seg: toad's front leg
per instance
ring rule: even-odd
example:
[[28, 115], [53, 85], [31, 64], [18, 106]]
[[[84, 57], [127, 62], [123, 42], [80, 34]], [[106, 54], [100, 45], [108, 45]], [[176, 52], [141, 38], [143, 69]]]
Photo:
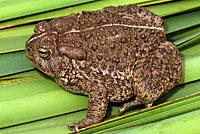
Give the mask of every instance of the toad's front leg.
[[79, 132], [79, 129], [89, 126], [93, 124], [99, 123], [104, 117], [106, 113], [108, 103], [107, 96], [107, 92], [103, 85], [100, 85], [96, 90], [92, 91], [89, 93], [89, 97], [88, 104], [87, 113], [84, 119], [77, 122], [68, 124], [69, 129], [73, 131], [74, 130], [78, 132]]

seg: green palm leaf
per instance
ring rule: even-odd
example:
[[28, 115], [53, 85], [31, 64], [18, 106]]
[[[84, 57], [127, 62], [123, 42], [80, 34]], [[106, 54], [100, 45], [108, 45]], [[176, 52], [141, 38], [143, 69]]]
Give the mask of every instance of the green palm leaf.
[[[41, 134], [47, 133], [50, 134], [71, 132], [66, 128], [67, 123], [77, 121], [85, 116], [87, 105], [87, 97], [70, 93], [65, 91], [58, 86], [52, 79], [38, 71], [27, 61], [24, 52], [25, 43], [33, 32], [34, 25], [37, 21], [44, 20], [71, 14], [81, 11], [98, 10], [106, 6], [113, 6], [131, 4], [137, 4], [143, 6], [149, 10], [163, 17], [164, 21], [164, 25], [168, 39], [174, 42], [181, 52], [183, 64], [183, 72], [182, 85], [176, 87], [168, 93], [155, 102], [155, 106], [149, 109], [145, 109], [141, 106], [135, 108], [131, 108], [126, 112], [124, 116], [118, 117], [117, 112], [119, 105], [113, 104], [109, 107], [109, 111], [105, 122], [100, 123], [80, 132], [82, 133], [146, 133], [148, 128], [152, 133], [157, 132], [162, 132], [166, 130], [167, 134], [177, 128], [172, 123], [176, 123], [179, 128], [177, 133], [196, 133], [200, 132], [199, 128], [192, 125], [188, 128], [184, 127], [189, 124], [199, 124], [200, 119], [199, 114], [200, 104], [199, 106], [200, 96], [200, 92], [199, 88], [200, 84], [200, 40], [200, 2], [196, 0], [173, 1], [171, 0], [121, 0], [117, 1], [109, 0], [85, 0], [81, 2], [77, 0], [67, 1], [50, 1], [46, 4], [45, 0], [31, 0], [27, 1], [23, 0], [19, 1], [0, 0], [0, 4], [2, 8], [0, 8], [0, 62], [0, 134], [11, 133], [30, 134], [34, 133]], [[163, 124], [167, 124], [169, 127], [162, 127]]]

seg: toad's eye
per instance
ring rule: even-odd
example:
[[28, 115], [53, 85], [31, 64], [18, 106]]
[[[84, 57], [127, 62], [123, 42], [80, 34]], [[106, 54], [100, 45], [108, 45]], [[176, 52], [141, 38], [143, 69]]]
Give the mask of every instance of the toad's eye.
[[45, 58], [49, 58], [51, 53], [50, 52], [49, 50], [43, 48], [40, 48], [39, 47], [38, 52], [40, 56], [40, 57]]

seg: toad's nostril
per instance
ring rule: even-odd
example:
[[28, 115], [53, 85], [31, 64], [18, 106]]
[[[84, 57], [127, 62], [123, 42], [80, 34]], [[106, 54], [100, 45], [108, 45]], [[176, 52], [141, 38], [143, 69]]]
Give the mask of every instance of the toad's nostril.
[[27, 51], [30, 52], [31, 50], [31, 48], [27, 48]]

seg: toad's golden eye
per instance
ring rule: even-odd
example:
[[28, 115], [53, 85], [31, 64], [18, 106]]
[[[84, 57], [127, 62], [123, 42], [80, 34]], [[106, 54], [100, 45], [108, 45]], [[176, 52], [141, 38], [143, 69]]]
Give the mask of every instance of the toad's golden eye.
[[40, 56], [40, 57], [45, 58], [49, 58], [51, 53], [48, 49], [40, 48], [39, 47], [38, 52]]

